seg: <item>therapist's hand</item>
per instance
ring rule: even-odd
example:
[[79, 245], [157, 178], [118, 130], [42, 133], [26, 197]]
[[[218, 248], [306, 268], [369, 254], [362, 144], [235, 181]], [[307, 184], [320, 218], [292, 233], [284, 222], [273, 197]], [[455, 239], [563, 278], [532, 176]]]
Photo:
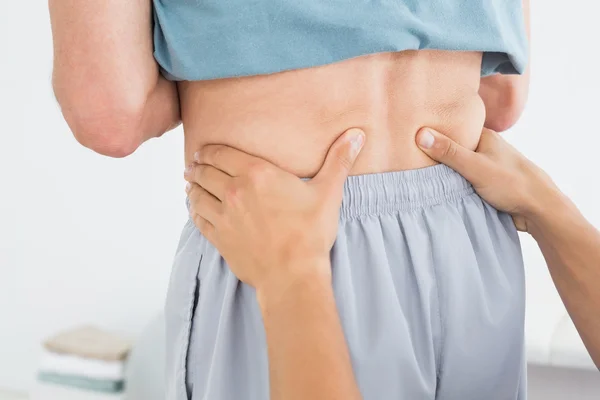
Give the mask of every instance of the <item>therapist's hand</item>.
[[258, 290], [264, 285], [286, 285], [301, 276], [318, 275], [330, 278], [329, 254], [336, 237], [344, 183], [364, 142], [364, 133], [357, 129], [349, 129], [331, 147], [319, 173], [309, 181], [303, 180], [264, 160], [227, 146], [219, 145], [206, 145], [195, 157], [195, 163], [186, 169], [185, 177], [188, 182], [187, 190], [190, 201], [190, 212], [195, 224], [204, 236], [216, 247], [238, 279], [254, 287]]
[[450, 167], [462, 175], [470, 182], [481, 197], [497, 209], [511, 214], [517, 228], [522, 231], [527, 231], [527, 222], [529, 218], [541, 212], [549, 198], [557, 196], [559, 190], [545, 172], [526, 158], [494, 131], [484, 128], [478, 147], [475, 152], [462, 147], [444, 135], [429, 128], [423, 128], [418, 132], [416, 140], [419, 146], [429, 157]]

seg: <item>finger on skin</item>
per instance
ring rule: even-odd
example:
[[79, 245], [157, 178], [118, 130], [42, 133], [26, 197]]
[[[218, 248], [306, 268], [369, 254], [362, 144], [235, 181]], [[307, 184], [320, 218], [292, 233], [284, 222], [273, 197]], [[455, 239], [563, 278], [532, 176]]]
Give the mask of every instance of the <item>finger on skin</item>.
[[473, 183], [479, 182], [486, 173], [486, 169], [490, 167], [479, 154], [463, 147], [444, 135], [430, 128], [423, 128], [416, 134], [416, 141], [421, 150], [434, 160], [444, 164], [453, 169]]
[[222, 215], [223, 205], [220, 201], [202, 187], [194, 183], [188, 183], [186, 190], [190, 203], [190, 212], [193, 214], [198, 214], [204, 219], [208, 220], [212, 225], [217, 225], [219, 221], [219, 217]]
[[343, 133], [332, 145], [320, 170], [311, 183], [317, 185], [324, 185], [328, 187], [341, 188], [349, 174], [358, 156], [364, 145], [365, 139], [365, 135], [363, 131], [357, 128], [351, 128]]
[[227, 188], [231, 185], [234, 178], [211, 165], [203, 164], [196, 164], [187, 168], [185, 173], [186, 179], [190, 182], [198, 184], [218, 199], [222, 201]]
[[251, 166], [265, 161], [249, 154], [226, 145], [207, 145], [202, 148], [202, 150], [194, 154], [194, 161], [198, 164], [208, 164], [226, 173], [231, 176], [240, 176]]

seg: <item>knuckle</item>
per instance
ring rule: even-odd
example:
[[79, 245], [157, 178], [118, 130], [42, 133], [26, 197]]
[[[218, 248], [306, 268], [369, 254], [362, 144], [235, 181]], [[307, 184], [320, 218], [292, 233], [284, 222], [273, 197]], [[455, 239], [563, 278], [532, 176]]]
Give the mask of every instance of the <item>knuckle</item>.
[[343, 153], [339, 152], [337, 154], [336, 152], [335, 158], [337, 159], [338, 163], [342, 165], [346, 170], [350, 170], [352, 168], [352, 164], [351, 162]]
[[455, 157], [457, 152], [457, 148], [455, 144], [453, 142], [449, 141], [444, 145], [442, 152], [442, 156], [447, 159], [447, 158], [451, 158]]

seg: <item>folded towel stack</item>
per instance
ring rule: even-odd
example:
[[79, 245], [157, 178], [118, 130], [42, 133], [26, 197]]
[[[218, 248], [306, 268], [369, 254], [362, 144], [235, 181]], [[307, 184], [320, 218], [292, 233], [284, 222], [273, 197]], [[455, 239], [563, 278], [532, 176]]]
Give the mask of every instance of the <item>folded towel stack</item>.
[[61, 386], [65, 388], [74, 388], [94, 393], [117, 394], [123, 393], [125, 388], [125, 365], [131, 346], [127, 340], [93, 327], [83, 327], [74, 330], [58, 334], [45, 342], [38, 371], [38, 381], [48, 386]]

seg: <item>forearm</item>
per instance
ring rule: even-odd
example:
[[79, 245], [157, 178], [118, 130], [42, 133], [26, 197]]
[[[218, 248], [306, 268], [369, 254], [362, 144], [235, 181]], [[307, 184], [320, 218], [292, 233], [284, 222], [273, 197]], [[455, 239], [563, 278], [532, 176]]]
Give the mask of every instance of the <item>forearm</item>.
[[176, 83], [169, 81], [159, 74], [157, 83], [152, 91], [149, 95], [143, 109], [143, 116], [140, 122], [140, 144], [152, 138], [158, 137], [164, 133], [176, 127], [180, 122], [180, 113], [178, 92]]
[[528, 230], [536, 240], [546, 260], [552, 277], [560, 295], [585, 345], [596, 365], [600, 368], [600, 314], [600, 243], [600, 232], [582, 216], [573, 203], [561, 194], [557, 194], [553, 197], [546, 198], [546, 205], [532, 218], [528, 220], [527, 226]]
[[[65, 118], [78, 140], [84, 142], [105, 141], [122, 141], [121, 147], [135, 147], [145, 140], [159, 135], [179, 121], [179, 110], [176, 86], [162, 77], [153, 56], [151, 0], [111, 0], [96, 2], [85, 0], [49, 0], [54, 46], [53, 86]], [[116, 146], [111, 143], [105, 143], [106, 146]], [[94, 146], [103, 146], [93, 143], [88, 143]]]
[[270, 374], [271, 396], [272, 400], [302, 400], [309, 399], [320, 400], [356, 400], [362, 398], [354, 379], [350, 358], [337, 311], [330, 278], [312, 275], [301, 278], [288, 285], [283, 286], [278, 284], [259, 292], [259, 300], [267, 336]]

